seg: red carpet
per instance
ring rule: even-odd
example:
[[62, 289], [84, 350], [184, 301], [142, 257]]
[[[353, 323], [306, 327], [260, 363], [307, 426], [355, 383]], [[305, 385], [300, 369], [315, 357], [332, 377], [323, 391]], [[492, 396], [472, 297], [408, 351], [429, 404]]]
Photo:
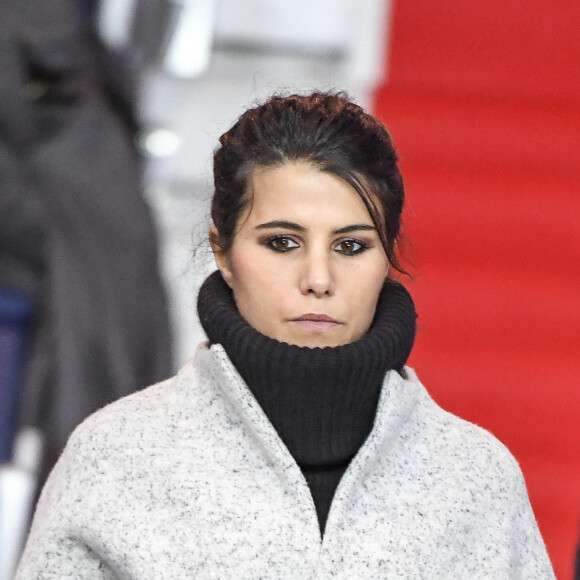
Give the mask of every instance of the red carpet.
[[401, 0], [396, 2], [390, 37], [387, 83], [377, 92], [375, 111], [391, 129], [400, 153], [408, 194], [406, 233], [413, 246], [406, 251], [416, 267], [416, 278], [408, 284], [419, 310], [419, 335], [411, 362], [436, 399], [444, 407], [491, 430], [511, 449], [521, 464], [539, 524], [559, 580], [571, 580], [575, 551], [580, 535], [580, 201], [580, 2], [493, 0], [478, 4], [450, 0]]

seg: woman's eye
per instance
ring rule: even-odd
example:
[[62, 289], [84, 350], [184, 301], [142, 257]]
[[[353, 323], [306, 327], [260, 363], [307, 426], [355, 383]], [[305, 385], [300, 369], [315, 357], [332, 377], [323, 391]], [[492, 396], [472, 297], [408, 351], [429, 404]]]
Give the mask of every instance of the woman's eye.
[[298, 243], [292, 239], [287, 237], [281, 236], [275, 236], [266, 240], [266, 246], [275, 251], [282, 252], [286, 252], [298, 247]]
[[360, 253], [365, 251], [368, 247], [365, 243], [351, 239], [347, 239], [340, 242], [335, 246], [335, 251], [343, 254], [348, 256], [352, 256]]

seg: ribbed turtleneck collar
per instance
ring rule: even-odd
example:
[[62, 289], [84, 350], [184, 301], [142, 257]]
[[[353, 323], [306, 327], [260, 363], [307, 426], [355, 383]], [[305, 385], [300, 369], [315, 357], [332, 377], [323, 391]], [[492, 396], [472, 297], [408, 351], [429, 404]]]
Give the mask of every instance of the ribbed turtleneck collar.
[[230, 290], [217, 270], [204, 283], [198, 296], [198, 310], [201, 323], [211, 343], [221, 344], [300, 467], [331, 467], [349, 461], [363, 443], [371, 429], [385, 372], [392, 369], [401, 372], [413, 345], [416, 326], [416, 314], [411, 297], [402, 285], [392, 280], [386, 282], [380, 295], [373, 324], [367, 334], [357, 341], [343, 346], [320, 348], [298, 347], [266, 337], [248, 324], [239, 313]]

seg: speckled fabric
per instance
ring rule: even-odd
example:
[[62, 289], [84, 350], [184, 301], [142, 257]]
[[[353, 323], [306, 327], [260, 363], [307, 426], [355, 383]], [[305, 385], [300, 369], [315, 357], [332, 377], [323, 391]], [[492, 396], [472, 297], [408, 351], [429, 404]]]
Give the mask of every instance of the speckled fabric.
[[303, 474], [219, 344], [198, 351], [195, 358], [176, 377], [118, 401], [90, 417], [75, 431], [43, 492], [16, 579], [119, 579], [148, 580], [192, 578], [280, 579], [349, 578], [430, 579], [551, 579], [555, 578], [532, 512], [520, 469], [506, 448], [487, 432], [438, 408], [410, 368], [405, 379], [392, 370], [386, 374], [372, 431], [343, 476], [332, 503], [323, 540], [321, 540], [315, 508]]

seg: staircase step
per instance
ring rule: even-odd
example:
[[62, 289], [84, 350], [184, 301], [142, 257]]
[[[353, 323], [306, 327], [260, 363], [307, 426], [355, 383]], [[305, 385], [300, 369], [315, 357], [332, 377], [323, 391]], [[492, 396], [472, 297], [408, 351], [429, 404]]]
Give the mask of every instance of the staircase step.
[[548, 173], [541, 175], [514, 175], [481, 171], [451, 170], [444, 168], [437, 171], [423, 169], [406, 172], [407, 203], [404, 230], [412, 245], [411, 256], [420, 265], [440, 258], [455, 264], [464, 262], [493, 267], [501, 263], [513, 264], [523, 267], [547, 269], [548, 272], [573, 269], [580, 274], [580, 212], [578, 204], [578, 181]]
[[508, 0], [487, 0], [483, 2], [459, 2], [455, 0], [406, 0], [394, 3], [394, 14], [390, 45], [389, 82], [415, 89], [430, 87], [459, 94], [482, 94], [531, 98], [555, 102], [576, 100], [580, 94], [580, 75], [576, 73], [580, 59], [580, 3], [573, 0]]
[[471, 95], [438, 92], [433, 89], [401, 88], [388, 84], [376, 93], [375, 109], [392, 133], [404, 164], [410, 171], [445, 168], [451, 171], [455, 168], [495, 172], [501, 171], [525, 176], [550, 173], [575, 179], [580, 178], [580, 148], [577, 143], [580, 132], [580, 98], [573, 103], [559, 104], [491, 97], [487, 94]]
[[580, 320], [580, 303], [577, 276], [565, 271], [548, 275], [540, 265], [535, 269], [499, 264], [491, 268], [481, 267], [477, 264], [465, 265], [450, 264], [442, 259], [424, 265], [413, 282], [405, 282], [415, 301], [419, 317], [418, 322], [420, 330], [453, 348], [463, 345], [493, 345], [500, 350], [515, 350], [538, 352], [566, 351], [571, 348], [577, 349]]

